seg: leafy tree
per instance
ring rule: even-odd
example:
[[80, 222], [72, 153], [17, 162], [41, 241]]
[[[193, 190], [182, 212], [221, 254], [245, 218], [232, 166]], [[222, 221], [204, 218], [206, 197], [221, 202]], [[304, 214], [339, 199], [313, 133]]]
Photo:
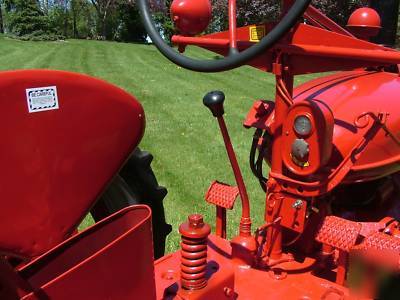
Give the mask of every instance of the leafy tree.
[[[80, 37], [80, 32], [81, 32], [87, 36], [89, 35], [90, 29], [89, 31], [91, 17], [90, 12], [90, 10], [88, 6], [88, 2], [85, 0], [71, 0], [70, 3], [70, 11], [72, 18], [72, 29], [73, 37], [76, 38]], [[86, 19], [86, 23], [84, 20], [81, 19]]]
[[278, 18], [280, 11], [280, 0], [267, 0], [263, 1], [257, 0], [238, 0], [237, 5], [238, 5], [237, 14], [237, 20], [238, 26], [242, 26], [256, 23], [267, 22], [275, 20]]
[[69, 36], [70, 30], [70, 10], [71, 0], [58, 0], [54, 1], [53, 5], [49, 6], [48, 0], [44, 2], [42, 10], [47, 12], [47, 16], [49, 17], [49, 26], [53, 31], [65, 36]]
[[39, 6], [43, 12], [47, 15], [51, 7], [52, 3], [56, 3], [59, 1], [57, 0], [37, 0], [37, 1], [39, 5]]
[[175, 28], [173, 23], [170, 17], [170, 8], [172, 1], [173, 0], [154, 0], [150, 2], [150, 7], [153, 13], [153, 16], [156, 24], [159, 28], [163, 35], [166, 41], [170, 41], [170, 39], [175, 32]]
[[140, 42], [144, 42], [146, 38], [147, 34], [143, 24], [141, 20], [139, 12], [136, 6], [132, 3], [127, 2], [123, 2], [118, 4], [117, 9], [117, 13], [118, 25], [116, 31], [116, 38], [121, 41]]
[[91, 38], [96, 36], [97, 32], [97, 26], [98, 22], [97, 17], [97, 13], [90, 1], [84, 0], [70, 0], [69, 11], [68, 36], [75, 38]]
[[[237, 0], [237, 25], [242, 26], [274, 20], [279, 16], [280, 8], [280, 0]], [[209, 28], [210, 32], [222, 30], [226, 30], [228, 27], [228, 0], [212, 0], [213, 18]]]
[[3, 1], [0, 0], [0, 33], [4, 33], [4, 28], [3, 13]]
[[105, 39], [107, 35], [107, 24], [110, 20], [111, 14], [115, 7], [118, 1], [119, 0], [91, 0], [91, 2], [95, 8], [97, 15], [99, 24], [99, 28], [98, 29], [101, 37]]
[[34, 32], [47, 32], [49, 28], [48, 27], [48, 19], [41, 10], [36, 0], [6, 0], [5, 3], [6, 8], [9, 12], [9, 31], [17, 36], [21, 36], [33, 33]]

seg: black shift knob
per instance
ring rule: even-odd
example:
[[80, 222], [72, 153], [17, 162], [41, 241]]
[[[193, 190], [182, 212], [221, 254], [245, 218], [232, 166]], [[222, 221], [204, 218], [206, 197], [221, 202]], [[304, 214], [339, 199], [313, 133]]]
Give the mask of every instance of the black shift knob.
[[223, 105], [225, 98], [225, 94], [221, 91], [211, 91], [204, 96], [203, 101], [204, 105], [208, 107], [211, 111], [214, 117], [221, 117], [224, 113], [224, 109]]

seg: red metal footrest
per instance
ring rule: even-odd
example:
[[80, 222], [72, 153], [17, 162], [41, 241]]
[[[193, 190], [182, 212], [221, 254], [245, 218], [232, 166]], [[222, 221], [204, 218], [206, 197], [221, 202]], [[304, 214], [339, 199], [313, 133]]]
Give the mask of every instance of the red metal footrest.
[[397, 273], [400, 269], [400, 239], [394, 236], [391, 236], [382, 232], [377, 232], [367, 237], [362, 243], [357, 245], [353, 248], [351, 252], [366, 259], [368, 262], [373, 262], [377, 265], [391, 269]]
[[397, 271], [400, 271], [400, 238], [383, 232], [385, 228], [384, 222], [369, 223], [355, 222], [332, 216], [327, 216], [320, 226], [316, 236], [317, 241], [343, 251], [364, 257], [371, 262], [375, 262], [376, 265], [384, 265]]
[[393, 236], [391, 236], [381, 232], [378, 232], [368, 237], [361, 243], [355, 247], [354, 246], [355, 249], [366, 250], [382, 250], [395, 251], [399, 253], [400, 253], [400, 239]]
[[231, 186], [227, 184], [216, 181], [211, 183], [211, 184], [206, 194], [205, 198], [207, 202], [227, 209], [232, 209], [234, 205], [236, 199], [239, 194], [239, 189], [235, 186]]
[[361, 224], [356, 222], [349, 221], [338, 217], [332, 216], [327, 216], [324, 220], [320, 227], [319, 231], [317, 232], [316, 239], [317, 241], [334, 247], [347, 252], [355, 245], [358, 237], [361, 230]]

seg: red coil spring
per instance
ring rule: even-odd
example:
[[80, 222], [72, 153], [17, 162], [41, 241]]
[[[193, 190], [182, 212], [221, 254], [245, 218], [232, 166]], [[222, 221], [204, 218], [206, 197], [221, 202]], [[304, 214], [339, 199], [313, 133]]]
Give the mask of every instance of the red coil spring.
[[191, 215], [188, 222], [182, 224], [179, 229], [182, 236], [181, 249], [181, 283], [183, 288], [193, 290], [201, 289], [207, 285], [206, 275], [207, 257], [207, 239], [211, 229], [209, 225], [204, 223], [202, 215]]
[[181, 245], [182, 249], [181, 254], [181, 280], [183, 288], [192, 289], [198, 289], [202, 288], [206, 286], [207, 282], [205, 278], [207, 261], [207, 252], [206, 239], [193, 239], [182, 237], [182, 241]]

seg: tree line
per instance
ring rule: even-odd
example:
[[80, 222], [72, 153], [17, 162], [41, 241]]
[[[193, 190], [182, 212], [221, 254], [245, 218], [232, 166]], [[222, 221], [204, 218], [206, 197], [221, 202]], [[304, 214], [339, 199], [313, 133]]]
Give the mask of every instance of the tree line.
[[[147, 36], [141, 21], [135, 0], [0, 0], [0, 33], [5, 33], [11, 36], [25, 40], [52, 40], [70, 38], [93, 39], [139, 42], [145, 41]], [[254, 23], [276, 20], [279, 15], [281, 0], [237, 0], [238, 7], [237, 20], [239, 26]], [[329, 16], [340, 24], [344, 25], [349, 15], [355, 8], [367, 4], [367, 0], [314, 0], [314, 5], [321, 9]], [[150, 4], [155, 19], [161, 31], [167, 39], [174, 33], [174, 27], [170, 19], [169, 8], [172, 0], [150, 0]], [[213, 18], [207, 32], [227, 29], [228, 24], [227, 9], [227, 0], [211, 0], [213, 8]]]
[[77, 38], [103, 39], [125, 41], [144, 41], [146, 37], [145, 31], [140, 20], [138, 11], [134, 1], [120, 0], [0, 0], [0, 32], [23, 39], [54, 39]]

